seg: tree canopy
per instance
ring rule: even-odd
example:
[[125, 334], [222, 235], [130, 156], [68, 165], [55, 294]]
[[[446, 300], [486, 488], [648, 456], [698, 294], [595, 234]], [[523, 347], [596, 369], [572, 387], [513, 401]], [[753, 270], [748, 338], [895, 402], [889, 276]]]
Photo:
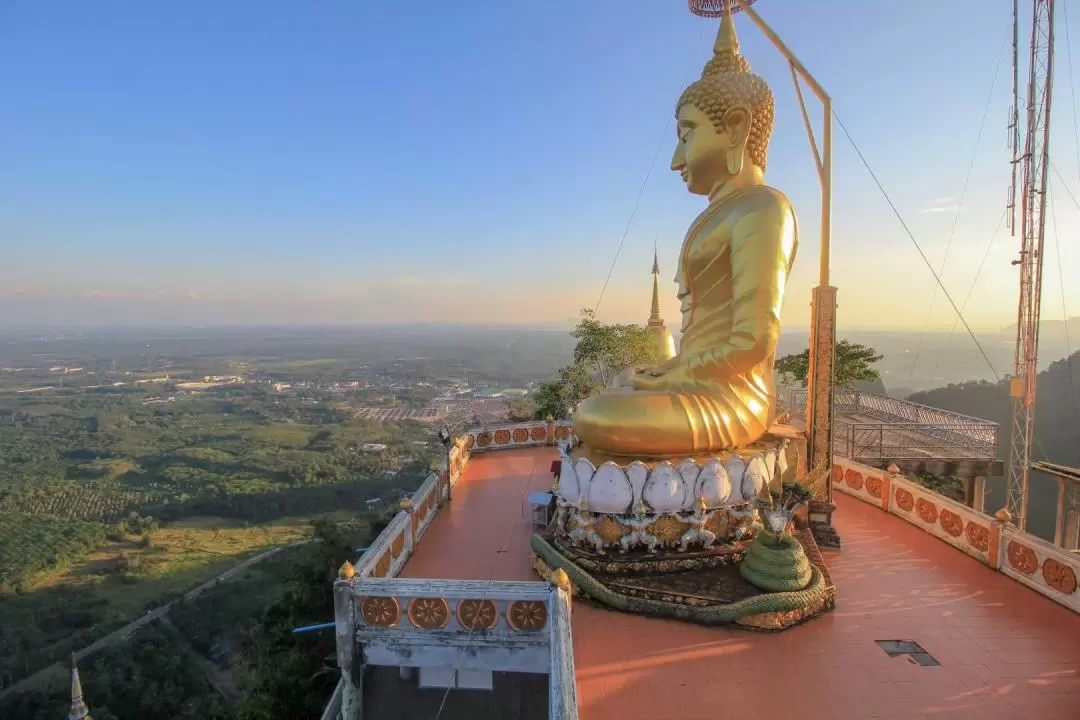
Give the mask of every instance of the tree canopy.
[[[852, 388], [858, 381], [872, 381], [879, 378], [879, 373], [872, 365], [884, 358], [871, 347], [845, 340], [837, 341], [835, 361], [834, 382], [836, 388]], [[797, 382], [803, 387], [807, 387], [809, 368], [809, 348], [801, 353], [788, 355], [776, 360], [775, 369], [785, 383], [791, 384]]]
[[573, 357], [573, 363], [560, 369], [554, 379], [540, 384], [533, 396], [537, 418], [548, 417], [565, 418], [585, 399], [596, 394], [618, 374], [630, 366], [654, 364], [660, 359], [646, 327], [630, 324], [604, 324], [597, 319], [593, 310], [583, 309], [578, 323], [570, 333], [577, 341]]

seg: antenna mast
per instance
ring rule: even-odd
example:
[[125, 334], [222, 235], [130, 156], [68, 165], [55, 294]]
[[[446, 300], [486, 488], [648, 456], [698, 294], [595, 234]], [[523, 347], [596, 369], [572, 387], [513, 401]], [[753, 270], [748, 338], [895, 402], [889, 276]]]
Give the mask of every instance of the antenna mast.
[[[1020, 257], [1012, 263], [1020, 266], [1020, 287], [1013, 377], [1010, 383], [1010, 393], [1013, 403], [1011, 444], [1008, 473], [1008, 509], [1020, 529], [1026, 529], [1028, 509], [1028, 494], [1035, 405], [1042, 278], [1051, 101], [1053, 80], [1053, 28], [1054, 0], [1033, 0], [1033, 15], [1027, 95], [1027, 123], [1024, 147], [1020, 156], [1018, 118], [1018, 0], [1014, 0], [1014, 102], [1012, 127], [1014, 142], [1012, 163], [1014, 178], [1017, 164], [1022, 165], [1021, 232]], [[1011, 210], [1015, 214], [1015, 178], [1011, 190]]]

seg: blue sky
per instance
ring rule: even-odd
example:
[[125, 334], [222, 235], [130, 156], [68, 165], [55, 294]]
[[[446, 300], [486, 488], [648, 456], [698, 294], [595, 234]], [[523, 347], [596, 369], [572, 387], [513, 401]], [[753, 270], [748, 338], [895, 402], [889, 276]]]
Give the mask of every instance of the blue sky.
[[[13, 0], [0, 8], [0, 322], [409, 322], [414, 321], [561, 322], [596, 299], [647, 172], [648, 181], [601, 310], [609, 319], [645, 320], [653, 242], [658, 239], [665, 280], [670, 280], [684, 230], [702, 206], [667, 168], [674, 141], [673, 103], [707, 58], [717, 24], [692, 16], [680, 0], [509, 2], [289, 2]], [[1001, 51], [1011, 23], [1009, 0], [866, 2], [862, 0], [763, 0], [755, 6], [832, 94], [837, 111], [936, 266], [957, 221], [944, 281], [959, 302], [964, 297], [1003, 208], [1008, 175], [1005, 127], [1010, 91], [1009, 57]], [[843, 326], [950, 327], [954, 316], [940, 296], [930, 308], [933, 279], [837, 126], [835, 134], [833, 269]], [[800, 215], [801, 247], [785, 311], [788, 324], [805, 326], [810, 289], [817, 277], [819, 191], [786, 64], [744, 16], [736, 19], [744, 55], [777, 92], [778, 116], [767, 178], [790, 195]], [[1080, 201], [1069, 54], [1080, 67], [1080, 10], [1068, 44], [1060, 2], [1052, 158]], [[965, 314], [980, 328], [1006, 325], [1016, 312], [1015, 240], [1000, 233]], [[1065, 265], [1080, 266], [1080, 214], [1063, 190], [1053, 190]], [[955, 214], [999, 57], [1002, 63], [961, 213]], [[1044, 316], [1062, 315], [1056, 258], [1049, 250]], [[663, 299], [669, 323], [677, 324], [673, 283]], [[1071, 314], [1080, 314], [1080, 284], [1064, 297]]]

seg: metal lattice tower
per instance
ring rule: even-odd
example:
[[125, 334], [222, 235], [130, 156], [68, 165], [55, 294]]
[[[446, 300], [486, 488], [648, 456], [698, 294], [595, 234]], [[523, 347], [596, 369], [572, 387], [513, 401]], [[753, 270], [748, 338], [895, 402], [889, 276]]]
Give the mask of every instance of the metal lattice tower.
[[[1008, 510], [1021, 529], [1027, 528], [1028, 493], [1034, 420], [1045, 226], [1045, 210], [1049, 157], [1049, 136], [1053, 73], [1054, 38], [1053, 33], [1054, 0], [1034, 0], [1027, 95], [1027, 120], [1026, 137], [1022, 153], [1019, 147], [1014, 147], [1013, 165], [1022, 165], [1021, 230], [1020, 258], [1012, 263], [1020, 266], [1020, 286], [1014, 370], [1009, 392], [1013, 400], [1012, 431], [1008, 476]], [[1018, 33], [1018, 14], [1014, 0], [1014, 38]], [[1014, 42], [1014, 69], [1018, 61]]]

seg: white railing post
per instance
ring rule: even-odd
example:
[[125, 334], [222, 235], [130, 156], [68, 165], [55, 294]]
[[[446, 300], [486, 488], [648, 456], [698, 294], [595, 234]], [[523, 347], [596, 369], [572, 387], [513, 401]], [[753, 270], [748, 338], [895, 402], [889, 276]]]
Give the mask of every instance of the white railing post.
[[342, 579], [335, 581], [334, 590], [335, 622], [337, 659], [341, 674], [341, 720], [362, 720], [362, 658], [357, 658], [355, 611], [353, 597], [353, 586], [351, 580]]
[[[563, 571], [560, 575], [565, 584], [553, 584], [550, 591], [549, 610], [551, 619], [549, 628], [550, 636], [551, 667], [549, 675], [549, 720], [577, 720], [579, 716], [577, 697], [576, 673], [573, 652], [573, 643], [571, 619], [571, 588]], [[559, 582], [554, 577], [552, 582]]]

